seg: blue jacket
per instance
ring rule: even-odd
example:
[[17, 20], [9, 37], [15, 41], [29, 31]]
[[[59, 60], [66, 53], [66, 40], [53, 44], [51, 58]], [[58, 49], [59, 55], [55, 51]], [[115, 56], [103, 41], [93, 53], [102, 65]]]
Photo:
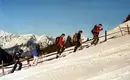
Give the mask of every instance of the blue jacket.
[[35, 48], [32, 53], [33, 56], [38, 56], [38, 52], [37, 52], [36, 48]]

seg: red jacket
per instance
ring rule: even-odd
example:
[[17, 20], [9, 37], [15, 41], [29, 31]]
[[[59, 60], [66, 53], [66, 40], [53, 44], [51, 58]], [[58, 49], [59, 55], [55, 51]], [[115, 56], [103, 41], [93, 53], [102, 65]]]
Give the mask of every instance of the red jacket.
[[92, 34], [96, 37], [98, 37], [99, 33], [99, 32], [103, 30], [101, 27], [97, 26], [96, 27], [95, 32]]
[[62, 48], [64, 45], [63, 37], [61, 36], [58, 43]]
[[98, 33], [103, 29], [101, 27], [97, 26], [96, 25], [96, 30], [94, 31]]

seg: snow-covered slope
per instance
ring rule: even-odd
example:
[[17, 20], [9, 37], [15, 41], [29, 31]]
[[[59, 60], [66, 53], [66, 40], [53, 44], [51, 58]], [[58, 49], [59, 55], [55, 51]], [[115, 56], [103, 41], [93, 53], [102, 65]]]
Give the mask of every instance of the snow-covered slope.
[[[63, 55], [66, 55], [66, 57], [52, 60], [52, 61], [45, 62], [41, 63], [36, 66], [33, 66], [28, 69], [23, 68], [22, 70], [18, 72], [16, 71], [15, 73], [4, 76], [0, 78], [0, 80], [44, 80], [42, 79], [47, 80], [129, 80], [130, 78], [130, 35], [127, 35], [125, 36], [109, 40], [108, 41], [98, 45], [89, 48], [85, 48], [82, 50], [75, 53], [69, 54], [69, 50], [67, 49], [64, 53], [63, 51]], [[51, 38], [46, 37], [45, 39], [45, 36], [41, 36], [29, 34], [27, 35], [23, 35], [17, 36], [19, 35], [13, 35], [14, 39], [15, 42], [17, 39], [15, 41], [15, 37], [20, 37], [20, 40], [18, 43], [21, 41], [23, 43], [26, 43], [26, 41], [30, 41], [30, 39], [35, 42], [42, 41], [43, 41], [44, 45], [46, 45], [49, 43], [49, 39], [51, 42]], [[108, 31], [108, 35], [109, 34], [120, 31], [119, 26], [112, 30]], [[107, 36], [110, 37], [108, 38], [121, 36], [121, 34], [120, 32], [112, 35]], [[121, 23], [120, 27], [126, 27], [127, 25], [130, 26], [130, 21], [127, 22], [122, 24]], [[55, 55], [54, 55], [49, 58], [55, 58]], [[45, 56], [42, 60], [46, 61], [45, 58], [46, 60]], [[123, 32], [123, 34], [127, 34], [127, 32]], [[11, 37], [11, 41], [13, 42], [13, 40]], [[70, 48], [69, 48], [70, 50], [72, 49]], [[1, 32], [4, 33], [6, 32]], [[23, 38], [23, 42], [22, 40]]]
[[[124, 35], [128, 34], [128, 31], [127, 26], [130, 27], [130, 21], [128, 21], [119, 25], [113, 29], [109, 31], [108, 30], [108, 34], [112, 34], [113, 35], [109, 35], [108, 38], [115, 37], [122, 36], [122, 34]], [[115, 34], [113, 34], [114, 32]], [[122, 30], [122, 33], [121, 32]], [[116, 32], [117, 32], [118, 33], [116, 33]]]
[[[106, 42], [89, 48], [85, 48], [82, 50], [75, 53], [72, 53], [63, 58], [61, 58], [39, 64], [38, 65], [33, 67], [33, 66], [28, 69], [23, 70], [0, 78], [0, 80], [44, 80], [42, 79], [47, 80], [129, 80], [130, 78], [130, 35], [126, 35], [128, 36], [125, 36], [109, 40]], [[70, 53], [67, 51], [63, 53], [64, 55]]]
[[50, 38], [44, 35], [39, 36], [39, 35], [28, 34], [26, 35], [18, 35], [6, 32], [5, 32], [1, 30], [0, 31], [0, 46], [5, 49], [6, 48], [10, 48], [16, 45], [16, 44], [19, 45], [24, 45], [28, 43], [29, 41], [33, 43], [36, 43], [40, 41], [41, 43], [42, 41], [43, 47], [49, 46], [47, 45], [53, 44], [54, 40], [53, 38]]
[[[107, 39], [111, 39], [116, 38], [121, 36], [128, 35], [128, 28], [127, 28], [128, 26], [130, 31], [130, 21], [128, 21], [126, 22], [121, 24], [111, 30], [107, 31], [107, 36], [108, 34]], [[101, 40], [99, 41], [104, 41], [105, 39], [105, 37], [103, 37], [99, 39]], [[105, 34], [105, 33], [101, 35], [102, 36], [106, 35]]]

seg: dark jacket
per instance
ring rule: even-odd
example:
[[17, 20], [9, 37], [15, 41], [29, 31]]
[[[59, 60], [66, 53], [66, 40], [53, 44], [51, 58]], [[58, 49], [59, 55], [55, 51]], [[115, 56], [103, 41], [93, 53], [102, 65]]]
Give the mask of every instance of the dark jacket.
[[20, 48], [19, 52], [15, 52], [14, 55], [15, 60], [18, 61], [21, 59], [19, 58], [23, 58], [21, 56], [23, 52], [22, 48], [21, 50]]
[[78, 32], [77, 38], [77, 42], [80, 42], [81, 38], [81, 34], [79, 33]]
[[36, 50], [39, 55], [40, 49], [40, 45], [38, 43], [36, 46]]

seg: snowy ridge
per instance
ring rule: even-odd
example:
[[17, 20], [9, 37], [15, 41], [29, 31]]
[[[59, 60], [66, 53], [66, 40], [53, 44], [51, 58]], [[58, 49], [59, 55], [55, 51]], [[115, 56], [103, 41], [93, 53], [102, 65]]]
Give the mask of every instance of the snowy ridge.
[[6, 32], [5, 32], [1, 30], [0, 31], [0, 44], [1, 46], [5, 45], [5, 43], [11, 40], [15, 37], [19, 37], [17, 35]]
[[43, 47], [45, 47], [51, 44], [53, 44], [54, 40], [53, 38], [48, 37], [44, 35], [39, 36], [39, 35], [28, 34], [26, 35], [18, 35], [6, 32], [5, 32], [1, 30], [0, 31], [0, 46], [3, 48], [10, 48], [16, 45], [16, 44], [19, 45], [25, 45], [29, 42], [35, 43], [42, 42]]

